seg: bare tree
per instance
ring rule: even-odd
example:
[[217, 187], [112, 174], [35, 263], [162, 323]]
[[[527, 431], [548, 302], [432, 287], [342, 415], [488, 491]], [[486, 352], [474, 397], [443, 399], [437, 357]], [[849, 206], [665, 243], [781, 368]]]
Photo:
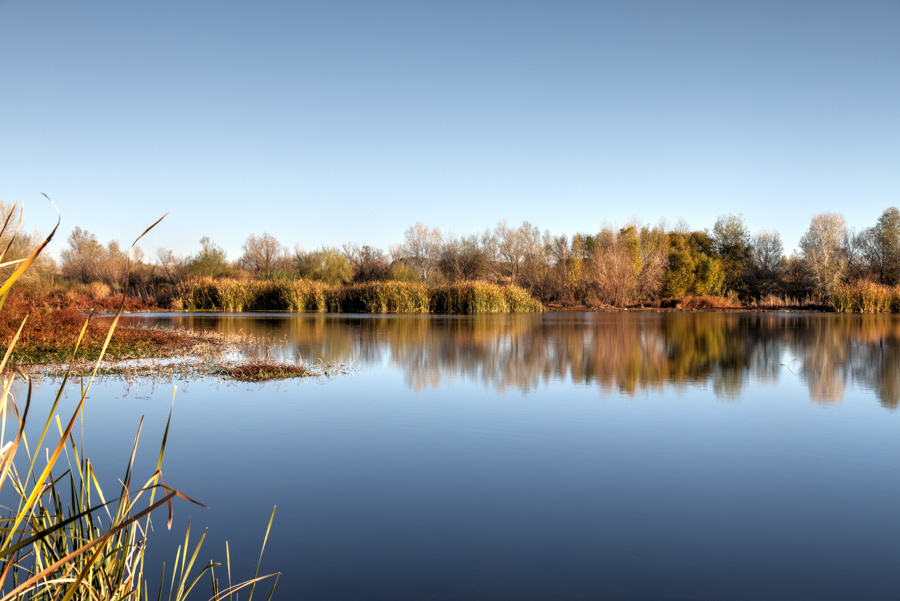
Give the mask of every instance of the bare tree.
[[776, 230], [763, 230], [754, 235], [751, 241], [748, 262], [746, 268], [746, 277], [751, 289], [751, 294], [758, 298], [770, 294], [774, 294], [779, 291], [784, 269], [784, 250], [780, 235]]
[[76, 226], [67, 239], [67, 248], [63, 249], [60, 254], [62, 272], [65, 276], [79, 280], [85, 284], [97, 280], [99, 276], [100, 265], [104, 252], [104, 248], [98, 241], [95, 235]]
[[170, 249], [159, 247], [156, 253], [156, 264], [163, 277], [171, 284], [177, 284], [184, 277], [185, 260], [177, 255]]
[[482, 276], [486, 262], [486, 256], [479, 244], [479, 235], [460, 237], [450, 235], [444, 242], [440, 256], [440, 267], [444, 275], [452, 281], [477, 279]]
[[542, 239], [539, 229], [526, 221], [518, 228], [508, 227], [506, 220], [502, 220], [496, 226], [493, 233], [499, 258], [505, 265], [510, 277], [510, 283], [516, 284], [523, 266], [528, 262], [539, 258], [543, 251]]
[[388, 260], [383, 250], [366, 245], [360, 246], [354, 243], [343, 244], [343, 252], [349, 261], [353, 271], [353, 282], [368, 282], [383, 279], [389, 269]]
[[828, 295], [840, 281], [847, 267], [847, 259], [844, 244], [847, 229], [844, 217], [839, 214], [827, 212], [813, 217], [809, 228], [800, 241], [799, 246], [805, 271], [815, 294], [820, 295]]
[[598, 245], [593, 266], [596, 278], [597, 290], [601, 300], [612, 305], [621, 307], [632, 303], [637, 294], [640, 269], [640, 249], [638, 237], [634, 227], [627, 227], [617, 232], [613, 226], [606, 226], [597, 236]]
[[433, 272], [439, 259], [442, 239], [440, 230], [436, 228], [430, 228], [418, 222], [404, 233], [404, 242], [400, 250], [404, 259], [408, 260], [419, 273], [421, 281], [425, 281]]
[[283, 267], [283, 263], [286, 253], [282, 244], [272, 235], [264, 232], [261, 236], [250, 235], [242, 246], [243, 252], [239, 260], [240, 265], [248, 271], [258, 276], [268, 277], [273, 272]]

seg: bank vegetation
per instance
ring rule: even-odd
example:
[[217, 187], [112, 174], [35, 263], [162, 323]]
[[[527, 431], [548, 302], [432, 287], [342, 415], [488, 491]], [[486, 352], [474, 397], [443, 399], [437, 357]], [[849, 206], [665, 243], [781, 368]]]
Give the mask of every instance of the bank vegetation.
[[102, 245], [91, 232], [75, 227], [57, 261], [43, 260], [24, 283], [48, 298], [64, 296], [86, 306], [121, 293], [162, 309], [419, 312], [487, 312], [524, 310], [531, 302], [523, 293], [551, 308], [673, 306], [690, 304], [689, 298], [719, 298], [715, 305], [751, 308], [831, 308], [842, 311], [897, 311], [898, 303], [868, 298], [878, 290], [879, 298], [893, 295], [900, 282], [900, 210], [891, 206], [868, 228], [851, 230], [840, 213], [814, 214], [795, 251], [787, 254], [780, 234], [772, 228], [751, 234], [740, 215], [721, 214], [710, 229], [693, 229], [681, 220], [675, 226], [634, 222], [619, 226], [606, 225], [593, 232], [559, 236], [527, 222], [514, 226], [502, 221], [480, 232], [461, 236], [444, 234], [440, 229], [417, 223], [406, 230], [401, 241], [386, 250], [356, 243], [310, 249], [297, 244], [291, 249], [268, 233], [248, 235], [239, 257], [232, 259], [208, 236], [201, 237], [197, 252], [184, 257], [162, 247], [149, 257], [137, 249], [128, 290], [123, 290], [124, 251], [115, 240]]

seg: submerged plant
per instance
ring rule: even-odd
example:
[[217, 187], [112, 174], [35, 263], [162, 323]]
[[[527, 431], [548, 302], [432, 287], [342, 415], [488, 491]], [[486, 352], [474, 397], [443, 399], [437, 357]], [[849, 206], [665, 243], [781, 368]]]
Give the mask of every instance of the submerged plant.
[[[133, 470], [143, 419], [139, 426], [118, 495], [107, 499], [101, 488], [90, 460], [76, 446], [72, 432], [82, 415], [84, 403], [123, 310], [124, 298], [112, 321], [98, 359], [86, 383], [82, 380], [79, 403], [65, 423], [56, 414], [71, 373], [66, 371], [58, 388], [50, 411], [35, 445], [29, 445], [25, 431], [33, 396], [32, 380], [19, 371], [8, 368], [9, 358], [27, 321], [26, 315], [0, 363], [0, 413], [14, 414], [18, 423], [8, 440], [5, 420], [0, 428], [0, 499], [9, 505], [0, 519], [0, 601], [15, 599], [133, 599], [138, 601], [150, 598], [144, 562], [151, 512], [166, 505], [168, 509], [168, 528], [172, 525], [173, 500], [177, 497], [200, 504], [165, 484], [161, 470], [171, 418], [170, 412], [154, 473], [144, 482], [137, 480]], [[211, 575], [214, 599], [221, 599], [268, 576], [256, 576], [248, 582], [232, 585], [228, 566], [229, 583], [221, 588], [212, 571], [218, 564], [211, 562], [195, 571], [195, 565], [205, 534], [191, 548], [190, 529], [188, 525], [183, 548], [179, 548], [171, 578], [169, 599], [184, 600], [205, 573]], [[49, 236], [24, 259], [2, 263], [7, 250], [0, 250], [0, 267], [15, 267], [0, 287], [0, 310], [14, 285], [55, 235], [59, 221]], [[17, 376], [24, 382], [26, 391], [21, 413], [10, 392]], [[46, 456], [39, 462], [39, 453], [54, 422], [60, 439], [54, 444], [48, 444]], [[88, 326], [88, 317], [72, 350], [73, 362]], [[137, 237], [136, 242], [162, 220], [160, 219]], [[164, 565], [159, 594], [161, 598], [165, 574]], [[10, 220], [8, 216], [0, 232], [1, 237]]]

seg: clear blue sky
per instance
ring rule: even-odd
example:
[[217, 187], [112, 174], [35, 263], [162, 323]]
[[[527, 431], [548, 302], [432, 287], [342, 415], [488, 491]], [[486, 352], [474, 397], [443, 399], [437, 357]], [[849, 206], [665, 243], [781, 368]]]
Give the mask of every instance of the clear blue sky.
[[125, 244], [164, 212], [171, 213], [142, 246], [151, 255], [159, 245], [189, 254], [207, 234], [236, 259], [248, 234], [270, 232], [288, 246], [338, 245], [351, 241], [387, 248], [417, 221], [461, 234], [478, 232], [504, 218], [515, 224], [528, 221], [555, 234], [598, 231], [605, 222], [621, 225], [633, 216], [647, 222], [685, 218], [694, 229], [711, 228], [719, 213], [741, 213], [750, 229], [778, 228], [789, 251], [817, 212], [841, 212], [853, 228], [871, 226], [886, 207], [900, 204], [900, 2], [723, 2], [57, 2], [0, 0], [0, 200], [25, 203], [30, 223], [48, 231], [56, 215], [39, 193], [44, 191], [60, 205], [64, 221], [56, 252], [74, 225]]

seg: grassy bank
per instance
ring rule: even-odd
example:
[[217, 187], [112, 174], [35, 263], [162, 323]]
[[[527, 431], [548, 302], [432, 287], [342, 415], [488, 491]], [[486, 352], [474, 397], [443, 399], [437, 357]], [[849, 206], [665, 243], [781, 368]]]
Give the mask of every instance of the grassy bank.
[[514, 286], [504, 286], [482, 282], [462, 282], [445, 286], [431, 287], [418, 283], [388, 281], [346, 286], [331, 286], [307, 280], [285, 281], [240, 281], [232, 279], [199, 278], [180, 283], [176, 289], [172, 307], [177, 310], [238, 312], [259, 311], [362, 313], [452, 313], [456, 314], [538, 312], [543, 310], [542, 305], [526, 291]]

